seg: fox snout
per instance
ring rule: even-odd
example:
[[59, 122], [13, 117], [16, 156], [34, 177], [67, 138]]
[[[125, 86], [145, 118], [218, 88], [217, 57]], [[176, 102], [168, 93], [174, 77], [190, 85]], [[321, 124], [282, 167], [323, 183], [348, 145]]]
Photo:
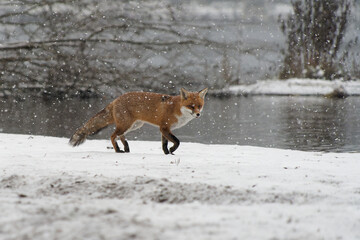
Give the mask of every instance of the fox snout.
[[185, 108], [187, 110], [185, 110], [188, 114], [194, 118], [199, 118], [201, 115], [201, 110], [197, 110], [193, 109]]

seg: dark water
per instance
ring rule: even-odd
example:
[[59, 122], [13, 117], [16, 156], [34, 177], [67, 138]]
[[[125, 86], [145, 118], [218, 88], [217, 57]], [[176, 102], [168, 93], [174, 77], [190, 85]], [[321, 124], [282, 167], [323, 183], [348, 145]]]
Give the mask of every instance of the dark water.
[[[234, 97], [222, 99], [216, 98], [207, 98], [202, 118], [194, 120], [182, 128], [174, 131], [175, 135], [182, 141], [222, 144], [231, 144], [248, 145], [310, 151], [338, 151], [342, 152], [359, 151], [360, 147], [360, 98], [352, 97], [345, 99], [327, 99], [319, 97], [279, 97], [258, 96], [254, 97]], [[57, 100], [28, 99], [24, 101], [19, 101], [10, 98], [0, 100], [0, 132], [30, 134], [64, 137], [69, 138], [77, 128], [106, 105], [112, 99]], [[143, 128], [127, 135], [127, 139], [152, 140], [161, 140], [158, 129], [151, 126], [144, 126]], [[114, 127], [110, 127], [92, 138], [109, 139]]]

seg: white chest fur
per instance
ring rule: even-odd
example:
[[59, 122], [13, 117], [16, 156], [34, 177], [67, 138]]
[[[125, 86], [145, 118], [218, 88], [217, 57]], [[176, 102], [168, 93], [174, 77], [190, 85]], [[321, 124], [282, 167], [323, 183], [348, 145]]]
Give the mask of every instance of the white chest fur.
[[172, 130], [175, 129], [179, 128], [185, 125], [194, 118], [194, 117], [191, 110], [185, 107], [181, 107], [181, 111], [182, 115], [178, 116], [177, 117], [178, 120], [176, 124], [175, 122], [171, 127]]

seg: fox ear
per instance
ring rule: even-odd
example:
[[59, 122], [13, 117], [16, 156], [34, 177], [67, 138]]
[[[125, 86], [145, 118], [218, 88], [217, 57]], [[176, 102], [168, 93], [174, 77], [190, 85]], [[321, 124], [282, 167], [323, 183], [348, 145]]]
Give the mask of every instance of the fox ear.
[[180, 93], [182, 99], [186, 100], [188, 97], [189, 92], [185, 89], [183, 88], [181, 88]]
[[200, 91], [199, 92], [199, 96], [202, 98], [204, 98], [206, 93], [207, 93], [208, 89], [209, 88], [206, 88]]

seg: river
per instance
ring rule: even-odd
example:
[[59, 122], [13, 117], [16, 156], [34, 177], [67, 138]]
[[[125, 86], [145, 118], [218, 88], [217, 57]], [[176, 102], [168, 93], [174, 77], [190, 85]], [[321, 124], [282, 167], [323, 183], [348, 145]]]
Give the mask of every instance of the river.
[[[358, 152], [360, 148], [360, 97], [350, 97], [346, 99], [328, 99], [320, 97], [260, 96], [251, 97], [207, 98], [202, 117], [194, 120], [182, 128], [174, 131], [175, 135], [182, 141], [212, 144], [234, 144], [309, 151]], [[38, 98], [33, 98], [20, 101], [12, 98], [0, 99], [0, 132], [54, 136], [70, 138], [73, 132], [93, 115], [102, 109], [112, 99], [92, 99], [46, 100]], [[154, 126], [144, 126], [143, 128], [127, 135], [128, 140], [161, 140], [160, 133]], [[109, 127], [92, 138], [109, 139], [114, 127]]]

